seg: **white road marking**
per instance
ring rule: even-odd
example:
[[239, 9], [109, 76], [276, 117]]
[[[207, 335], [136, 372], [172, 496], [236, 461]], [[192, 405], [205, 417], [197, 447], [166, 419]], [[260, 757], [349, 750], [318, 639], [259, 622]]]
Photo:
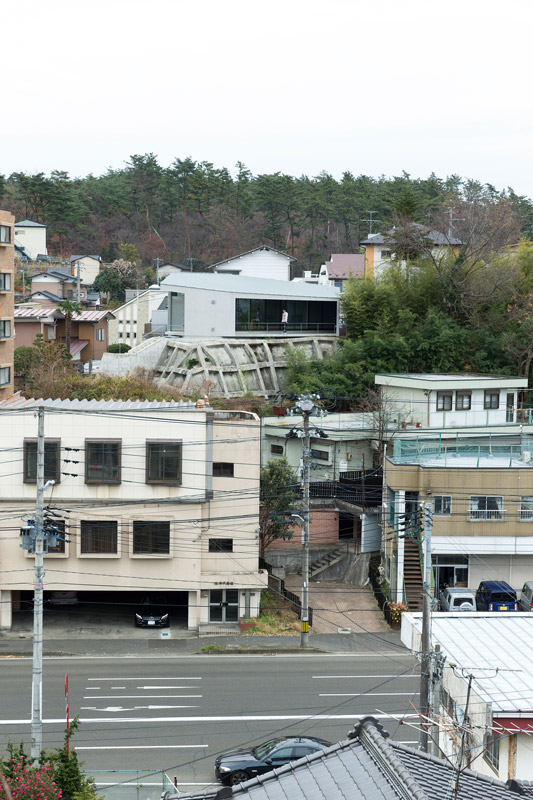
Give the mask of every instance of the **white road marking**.
[[383, 696], [409, 696], [418, 695], [419, 693], [417, 690], [412, 692], [393, 692], [387, 693], [373, 692], [351, 693], [329, 693], [319, 694], [320, 697], [343, 697], [376, 696], [382, 697]]
[[88, 710], [106, 712], [126, 712], [140, 710], [158, 710], [169, 709], [190, 708], [194, 708], [199, 706], [179, 705], [149, 705], [147, 706], [136, 706], [132, 708], [120, 707], [106, 707], [102, 708], [92, 707], [81, 707], [81, 710]]
[[315, 675], [311, 677], [314, 679], [345, 679], [368, 678], [380, 679], [385, 678], [410, 679], [419, 679], [420, 676], [416, 674], [408, 675], [381, 675], [376, 674], [372, 675]]
[[[109, 718], [85, 717], [80, 718], [81, 723], [111, 723], [123, 722], [129, 725], [133, 723], [167, 723], [171, 722], [180, 723], [247, 722], [283, 721], [354, 720], [358, 720], [368, 716], [368, 712], [364, 714], [311, 714], [289, 715], [253, 715], [231, 716], [186, 716], [136, 717], [115, 718], [111, 720]], [[419, 715], [415, 713], [406, 714], [402, 713], [387, 714], [383, 713], [375, 713], [371, 716], [377, 719], [407, 719], [412, 718], [419, 719]], [[30, 718], [24, 719], [16, 719], [0, 720], [0, 725], [30, 725]], [[42, 719], [43, 724], [56, 724], [64, 726], [65, 720], [61, 718]]]
[[[149, 685], [141, 686], [134, 687], [137, 689], [144, 690], [152, 690], [157, 689], [155, 690], [170, 689], [190, 689], [193, 687], [187, 686], [178, 686], [180, 685], [173, 686]], [[111, 687], [112, 689], [119, 688], [127, 688], [125, 687]], [[88, 688], [93, 688], [92, 686]]]
[[[127, 688], [124, 686], [112, 686], [111, 689], [114, 690], [124, 690]], [[102, 687], [86, 687], [89, 689], [99, 689]], [[167, 688], [165, 687], [164, 687], [162, 688]]]
[[132, 745], [120, 746], [76, 746], [75, 750], [132, 750], [136, 749], [141, 750], [154, 749], [158, 750], [163, 749], [175, 749], [198, 748], [208, 748], [209, 745], [205, 744], [188, 744], [184, 745], [142, 745], [136, 746]]
[[96, 696], [84, 696], [83, 699], [141, 699], [172, 698], [201, 698], [203, 695], [131, 695], [127, 696], [123, 695], [119, 695], [103, 696], [100, 695]]
[[104, 681], [114, 681], [118, 680], [125, 681], [136, 680], [134, 681], [155, 680], [165, 680], [163, 681], [174, 680], [178, 681], [187, 680], [202, 680], [202, 677], [182, 677], [184, 676], [174, 677], [164, 676], [160, 678], [153, 676], [148, 677], [110, 677], [88, 678], [89, 681], [95, 680]]

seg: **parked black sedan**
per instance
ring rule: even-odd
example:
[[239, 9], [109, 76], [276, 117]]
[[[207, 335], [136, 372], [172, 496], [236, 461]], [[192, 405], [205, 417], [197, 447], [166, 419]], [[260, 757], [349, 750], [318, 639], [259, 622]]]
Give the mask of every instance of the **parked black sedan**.
[[150, 595], [146, 595], [142, 598], [140, 603], [135, 612], [135, 625], [139, 627], [164, 627], [169, 626], [169, 609], [165, 595], [160, 594], [154, 594]]
[[215, 773], [217, 780], [226, 785], [233, 785], [241, 783], [261, 774], [318, 751], [331, 745], [327, 741], [312, 737], [283, 737], [269, 740], [253, 748], [229, 750], [221, 754], [215, 761]]

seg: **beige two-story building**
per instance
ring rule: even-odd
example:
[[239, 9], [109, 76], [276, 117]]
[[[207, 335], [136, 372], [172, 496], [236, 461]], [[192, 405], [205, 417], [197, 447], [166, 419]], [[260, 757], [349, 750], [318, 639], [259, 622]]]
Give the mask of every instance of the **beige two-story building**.
[[4, 462], [11, 462], [0, 478], [0, 510], [16, 509], [15, 515], [0, 514], [0, 627], [10, 628], [13, 609], [23, 608], [33, 592], [33, 554], [20, 546], [19, 530], [26, 532], [36, 514], [37, 408], [44, 407], [45, 449], [45, 480], [56, 482], [45, 490], [45, 505], [51, 507], [54, 534], [45, 557], [44, 600], [53, 592], [76, 591], [78, 599], [100, 602], [103, 609], [135, 602], [146, 592], [163, 592], [171, 609], [171, 623], [194, 630], [209, 624], [237, 625], [240, 618], [257, 615], [261, 590], [266, 586], [266, 575], [258, 569], [259, 450], [259, 419], [249, 412], [219, 412], [174, 402], [64, 401], [15, 399], [1, 407], [0, 428]]
[[13, 320], [14, 308], [14, 216], [9, 212], [0, 210], [0, 401], [14, 392], [13, 391], [14, 324]]

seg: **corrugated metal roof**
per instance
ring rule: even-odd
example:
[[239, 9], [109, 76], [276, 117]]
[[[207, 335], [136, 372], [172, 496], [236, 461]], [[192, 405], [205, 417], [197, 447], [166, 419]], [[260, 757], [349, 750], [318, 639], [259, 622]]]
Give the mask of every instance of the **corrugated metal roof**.
[[22, 307], [14, 309], [14, 319], [39, 319], [47, 317], [51, 318], [57, 315], [56, 309], [50, 308], [46, 309], [42, 307], [34, 308], [36, 307], [29, 307], [27, 308]]
[[38, 223], [28, 219], [23, 220], [15, 223], [15, 227], [35, 227], [46, 228], [47, 226], [43, 224]]
[[111, 311], [103, 309], [105, 310], [85, 310], [80, 314], [73, 314], [72, 320], [76, 322], [97, 322], [103, 320], [108, 317], [114, 318], [114, 315]]
[[108, 411], [122, 412], [127, 411], [186, 411], [196, 410], [205, 411], [205, 409], [196, 409], [196, 405], [191, 401], [180, 401], [114, 400], [59, 399], [27, 398], [23, 397], [19, 394], [14, 394], [0, 404], [0, 411], [26, 409], [41, 407], [63, 411], [83, 411], [87, 412]]
[[82, 340], [75, 338], [76, 339], [71, 339], [70, 344], [70, 352], [73, 357], [77, 355], [89, 344], [89, 340]]
[[[533, 715], [533, 614], [517, 612], [509, 613], [463, 613], [459, 616], [446, 613], [434, 614], [432, 620], [432, 638], [434, 643], [439, 643], [448, 663], [456, 663], [459, 669], [465, 668], [474, 674], [473, 688], [487, 703], [491, 704], [495, 714], [504, 712], [511, 713], [521, 712]], [[421, 615], [413, 614], [413, 623], [420, 632], [422, 623]], [[486, 670], [487, 677], [482, 676]]]
[[365, 255], [361, 254], [332, 254], [330, 260], [325, 265], [328, 271], [328, 277], [331, 279], [347, 279], [351, 274], [355, 277], [364, 274], [365, 260]]
[[335, 300], [339, 298], [339, 291], [334, 287], [269, 279], [245, 277], [217, 273], [213, 274], [203, 273], [175, 273], [164, 279], [161, 284], [167, 291], [185, 289], [196, 289], [227, 292], [242, 296], [266, 296], [284, 299], [295, 298], [302, 299]]

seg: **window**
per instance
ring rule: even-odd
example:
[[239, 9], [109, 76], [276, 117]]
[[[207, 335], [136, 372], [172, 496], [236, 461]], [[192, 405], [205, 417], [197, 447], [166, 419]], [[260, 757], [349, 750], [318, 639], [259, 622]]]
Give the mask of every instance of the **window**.
[[520, 514], [519, 519], [522, 521], [533, 521], [533, 496], [522, 496], [520, 499]]
[[123, 334], [121, 330], [118, 335], [121, 340], [123, 338]]
[[213, 477], [234, 477], [234, 464], [229, 462], [213, 462]]
[[452, 409], [452, 392], [444, 392], [437, 392], [436, 411], [447, 411]]
[[56, 339], [56, 329], [55, 325], [51, 324], [53, 325], [47, 325], [47, 330], [48, 340], [51, 341]]
[[485, 734], [484, 741], [485, 748], [484, 755], [485, 760], [492, 766], [497, 773], [499, 772], [499, 748], [500, 740], [499, 738], [500, 734], [490, 731]]
[[451, 503], [452, 499], [451, 496], [439, 496], [435, 495], [433, 504], [434, 508], [434, 515], [451, 515]]
[[135, 555], [146, 554], [157, 554], [161, 555], [170, 553], [170, 522], [166, 521], [133, 521], [133, 552]]
[[329, 451], [319, 450], [317, 450], [313, 448], [311, 451], [311, 457], [315, 459], [322, 460], [326, 461], [329, 460]]
[[126, 333], [126, 338], [129, 339], [130, 337], [130, 333], [128, 330]]
[[7, 366], [3, 367], [0, 367], [0, 386], [8, 385], [11, 381], [11, 368]]
[[96, 331], [96, 341], [105, 341], [105, 329], [103, 328], [97, 328]]
[[391, 258], [392, 252], [392, 251], [388, 249], [384, 249], [382, 250], [381, 251], [381, 258], [383, 259], [387, 258]]
[[85, 440], [86, 458], [86, 483], [109, 484], [117, 484], [121, 482], [121, 440]]
[[283, 455], [284, 453], [284, 449], [282, 445], [271, 444], [271, 454], [279, 455]]
[[181, 481], [182, 445], [181, 441], [168, 441], [150, 440], [146, 442], [146, 483], [157, 484], [162, 484], [179, 485]]
[[503, 520], [503, 496], [470, 496], [470, 506], [469, 515], [470, 521], [477, 521], [482, 520], [486, 521]]
[[233, 552], [233, 539], [229, 538], [221, 539], [209, 538], [209, 552], [220, 552], [229, 553]]
[[11, 244], [11, 227], [4, 225], [0, 225], [0, 244]]
[[0, 273], [0, 291], [10, 291], [12, 286], [11, 274], [7, 273]]
[[0, 320], [0, 339], [5, 339], [11, 337], [11, 320]]
[[499, 409], [499, 391], [489, 390], [485, 390], [484, 397], [484, 409]]
[[471, 392], [461, 391], [456, 391], [456, 410], [471, 410]]
[[[45, 480], [54, 480], [56, 483], [60, 481], [60, 440], [49, 440], [45, 439], [44, 450], [44, 476]], [[23, 445], [24, 483], [35, 483], [37, 478], [37, 439], [25, 439]]]
[[48, 554], [65, 554], [65, 520], [49, 519], [45, 526], [45, 531], [52, 535], [56, 534], [59, 538], [49, 540], [48, 549]]
[[81, 521], [81, 554], [117, 554], [117, 521], [102, 521]]

